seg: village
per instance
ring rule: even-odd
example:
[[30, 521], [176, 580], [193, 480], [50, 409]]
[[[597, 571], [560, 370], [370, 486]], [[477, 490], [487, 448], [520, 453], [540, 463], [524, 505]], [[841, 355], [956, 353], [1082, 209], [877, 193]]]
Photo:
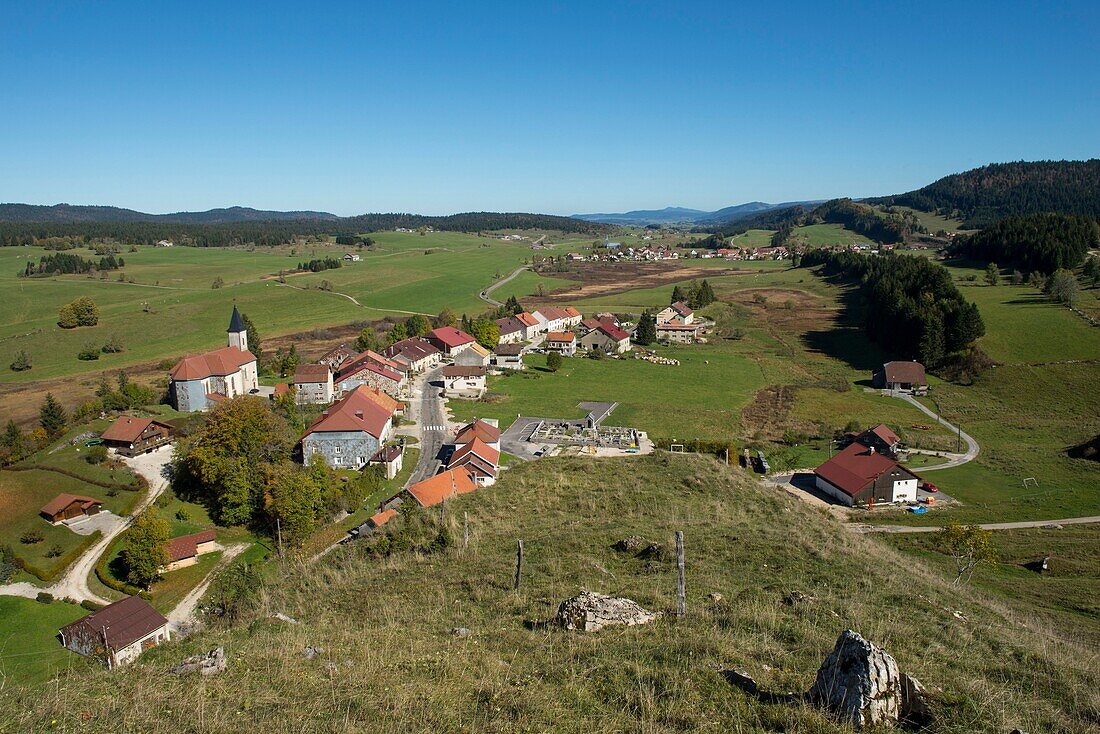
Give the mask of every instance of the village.
[[[337, 473], [375, 471], [387, 480], [408, 479], [378, 501], [365, 521], [350, 528], [327, 549], [368, 537], [401, 518], [404, 505], [426, 509], [443, 505], [450, 499], [493, 486], [511, 462], [533, 461], [554, 455], [614, 458], [647, 454], [657, 448], [642, 429], [605, 425], [619, 403], [581, 402], [585, 419], [519, 416], [505, 429], [492, 417], [460, 422], [448, 418], [448, 401], [478, 402], [486, 394], [488, 378], [531, 370], [537, 355], [553, 366], [555, 359], [633, 358], [673, 367], [680, 362], [635, 344], [641, 323], [650, 318], [656, 342], [667, 345], [702, 343], [713, 325], [680, 300], [630, 323], [601, 311], [587, 317], [574, 307], [545, 306], [496, 319], [497, 342], [487, 347], [458, 326], [442, 325], [378, 348], [361, 351], [341, 342], [312, 362], [298, 364], [287, 380], [262, 385], [243, 317], [233, 306], [224, 347], [182, 359], [170, 370], [169, 400], [180, 413], [204, 413], [243, 395], [289, 402], [314, 416], [296, 442], [294, 459], [306, 467], [320, 463]], [[774, 474], [763, 453], [744, 450], [740, 465], [806, 501], [842, 509], [902, 506], [918, 513], [949, 498], [903, 462], [909, 452], [898, 435], [883, 424], [835, 441], [838, 452], [812, 471]], [[80, 654], [101, 657], [110, 668], [130, 663], [143, 651], [187, 630], [156, 610], [139, 594], [96, 610], [60, 631], [61, 644]], [[123, 413], [93, 441], [124, 460], [171, 455], [174, 428], [162, 420]], [[51, 525], [77, 528], [113, 522], [96, 498], [62, 493], [41, 509], [41, 517]], [[217, 528], [170, 538], [160, 575], [193, 566], [206, 554], [223, 550]], [[922, 364], [891, 361], [873, 374], [874, 389], [896, 396], [925, 395], [929, 389]], [[414, 466], [404, 466], [410, 442], [419, 448]]]

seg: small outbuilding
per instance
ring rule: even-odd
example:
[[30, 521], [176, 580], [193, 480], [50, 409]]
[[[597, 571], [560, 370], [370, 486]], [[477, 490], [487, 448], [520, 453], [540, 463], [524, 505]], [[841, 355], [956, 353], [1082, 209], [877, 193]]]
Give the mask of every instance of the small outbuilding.
[[393, 445], [381, 447], [367, 464], [382, 468], [386, 479], [393, 479], [401, 472], [403, 465], [403, 452], [401, 446]]
[[884, 364], [881, 370], [874, 373], [873, 378], [875, 387], [892, 390], [922, 394], [926, 393], [928, 388], [924, 365], [915, 361], [893, 361]]
[[140, 596], [130, 596], [92, 613], [60, 629], [60, 638], [64, 647], [84, 656], [101, 659], [112, 669], [132, 662], [145, 650], [171, 640], [169, 621]]
[[61, 493], [40, 509], [40, 515], [53, 524], [57, 524], [69, 520], [98, 514], [103, 506], [101, 501], [90, 497], [65, 493]]
[[167, 572], [197, 564], [199, 556], [217, 550], [216, 531], [212, 529], [170, 539], [166, 545], [169, 562], [160, 569], [161, 573]]

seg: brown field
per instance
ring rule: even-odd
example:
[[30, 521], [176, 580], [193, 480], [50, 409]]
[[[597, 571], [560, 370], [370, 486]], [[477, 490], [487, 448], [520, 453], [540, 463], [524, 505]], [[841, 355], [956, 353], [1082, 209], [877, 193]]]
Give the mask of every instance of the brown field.
[[578, 286], [559, 289], [544, 297], [530, 300], [552, 303], [564, 303], [617, 294], [629, 291], [659, 287], [665, 285], [697, 279], [755, 273], [759, 271], [744, 269], [670, 265], [666, 263], [588, 263], [583, 269], [559, 273], [550, 273], [553, 277], [578, 281]]

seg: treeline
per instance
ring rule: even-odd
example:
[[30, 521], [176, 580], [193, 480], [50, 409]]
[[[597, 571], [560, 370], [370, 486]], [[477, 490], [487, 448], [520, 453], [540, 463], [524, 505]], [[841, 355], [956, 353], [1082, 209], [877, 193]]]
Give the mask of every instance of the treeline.
[[902, 194], [871, 200], [877, 203], [901, 205], [963, 219], [965, 228], [984, 228], [1007, 216], [1051, 212], [1100, 218], [1100, 158], [1083, 161], [1054, 161], [1020, 162], [993, 164], [942, 178], [922, 188]]
[[904, 241], [916, 232], [925, 232], [924, 228], [914, 218], [895, 213], [880, 212], [865, 204], [859, 203], [847, 198], [830, 200], [809, 211], [800, 205], [778, 210], [773, 210], [739, 221], [734, 224], [698, 230], [713, 232], [711, 236], [696, 245], [714, 250], [725, 246], [724, 238], [742, 233], [751, 229], [775, 229], [779, 235], [779, 241], [772, 244], [784, 244], [793, 228], [822, 223], [840, 224], [847, 228], [881, 244], [896, 244]]
[[859, 282], [865, 331], [868, 337], [888, 351], [893, 359], [915, 359], [933, 369], [944, 365], [951, 354], [963, 352], [986, 332], [977, 305], [966, 301], [954, 284], [947, 269], [925, 258], [890, 254], [872, 257], [850, 252], [831, 252], [818, 249], [806, 253], [801, 264], [805, 267], [824, 265], [824, 272]]
[[1089, 249], [1100, 246], [1100, 228], [1096, 220], [1082, 216], [1045, 213], [1007, 217], [972, 235], [958, 238], [951, 248], [952, 254], [981, 260], [994, 261], [1001, 265], [1011, 265], [1024, 272], [1037, 272], [1048, 274], [1061, 269], [1072, 269], [1082, 262]]
[[298, 270], [307, 270], [314, 273], [339, 268], [343, 265], [339, 259], [331, 257], [327, 257], [322, 259], [314, 259], [307, 262], [298, 263]]
[[62, 252], [41, 256], [38, 264], [28, 262], [20, 276], [27, 277], [60, 274], [78, 274], [89, 273], [95, 270], [101, 271], [116, 270], [125, 266], [124, 258], [111, 254], [101, 258], [97, 261], [74, 254]]
[[578, 233], [599, 234], [611, 229], [605, 225], [551, 215], [509, 213], [467, 213], [438, 217], [404, 214], [370, 214], [334, 220], [308, 220], [262, 221], [220, 224], [188, 224], [144, 221], [61, 223], [0, 222], [0, 246], [36, 245], [51, 238], [74, 238], [85, 242], [114, 240], [127, 243], [150, 245], [167, 238], [177, 245], [200, 247], [219, 247], [249, 245], [270, 246], [293, 243], [299, 236], [346, 235], [349, 229], [364, 232], [388, 230], [400, 227], [415, 229], [426, 227], [447, 231], [476, 232], [506, 229], [539, 229]]

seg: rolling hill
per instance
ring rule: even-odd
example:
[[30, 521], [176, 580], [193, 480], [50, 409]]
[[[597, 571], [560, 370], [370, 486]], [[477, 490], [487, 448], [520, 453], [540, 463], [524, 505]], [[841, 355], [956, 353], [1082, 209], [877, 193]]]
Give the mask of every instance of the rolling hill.
[[980, 228], [1009, 215], [1042, 213], [1049, 212], [1100, 217], [1100, 158], [1081, 161], [1049, 161], [998, 163], [947, 176], [919, 189], [891, 196], [868, 199], [870, 203], [887, 205], [896, 204], [964, 219], [964, 227], [971, 229]]
[[765, 212], [800, 205], [815, 205], [818, 201], [788, 202], [776, 204], [755, 201], [727, 207], [713, 211], [708, 211], [679, 207], [668, 207], [658, 210], [636, 210], [620, 213], [574, 214], [573, 218], [587, 221], [630, 226], [643, 226], [651, 224], [717, 224], [733, 222]]
[[34, 205], [14, 203], [0, 204], [0, 222], [34, 223], [151, 222], [186, 224], [219, 224], [268, 221], [320, 220], [326, 221], [339, 220], [337, 216], [328, 212], [305, 211], [270, 211], [237, 206], [225, 208], [218, 208], [200, 212], [180, 212], [165, 214], [149, 214], [130, 209], [111, 206], [91, 206], [66, 204], [46, 205]]

